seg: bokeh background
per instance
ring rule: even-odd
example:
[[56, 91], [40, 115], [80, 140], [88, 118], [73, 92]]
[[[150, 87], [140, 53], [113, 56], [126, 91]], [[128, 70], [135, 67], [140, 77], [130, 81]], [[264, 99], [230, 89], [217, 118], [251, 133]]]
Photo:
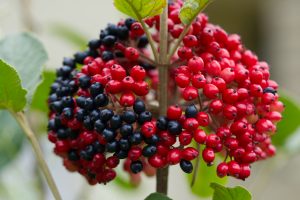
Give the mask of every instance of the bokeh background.
[[[215, 0], [205, 11], [212, 22], [223, 26], [228, 32], [240, 34], [247, 47], [256, 52], [262, 60], [266, 60], [272, 67], [272, 78], [280, 84], [283, 93], [287, 94], [297, 101], [300, 101], [300, 82], [299, 78], [300, 70], [300, 0], [242, 0]], [[90, 38], [97, 38], [100, 30], [105, 27], [108, 22], [116, 22], [124, 16], [115, 10], [111, 0], [0, 0], [0, 38], [10, 34], [18, 33], [22, 31], [31, 31], [42, 41], [49, 54], [49, 59], [46, 68], [53, 69], [60, 66], [62, 57], [71, 55]], [[7, 200], [23, 199], [25, 200], [52, 199], [42, 176], [37, 169], [36, 162], [33, 156], [31, 148], [23, 138], [15, 124], [11, 124], [9, 118], [4, 117], [5, 113], [0, 112], [0, 199]], [[252, 177], [244, 182], [229, 179], [229, 185], [243, 185], [252, 192], [254, 200], [280, 200], [284, 199], [293, 200], [299, 199], [300, 193], [299, 187], [300, 181], [300, 128], [293, 135], [289, 137], [279, 149], [277, 157], [255, 164]], [[102, 199], [113, 200], [125, 199], [138, 200], [142, 199], [155, 189], [155, 180], [144, 177], [141, 185], [135, 190], [123, 188], [118, 184], [101, 185], [89, 187], [79, 175], [68, 173], [62, 166], [60, 159], [52, 154], [51, 144], [46, 141], [45, 127], [41, 125], [45, 123], [44, 116], [37, 113], [32, 116], [32, 125], [41, 132], [40, 139], [46, 159], [62, 194], [64, 200]], [[200, 198], [192, 194], [185, 176], [180, 171], [178, 167], [171, 167], [169, 195], [175, 200], [189, 199], [196, 200]], [[288, 116], [284, 119], [300, 121], [300, 116], [293, 116], [293, 120]]]

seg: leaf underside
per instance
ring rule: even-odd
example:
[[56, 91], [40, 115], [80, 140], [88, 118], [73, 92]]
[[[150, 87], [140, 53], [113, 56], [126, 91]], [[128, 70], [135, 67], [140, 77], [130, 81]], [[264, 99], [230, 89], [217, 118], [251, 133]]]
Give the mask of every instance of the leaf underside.
[[121, 12], [135, 19], [140, 21], [143, 19], [161, 14], [163, 10], [163, 9], [166, 5], [166, 1], [164, 0], [114, 0], [114, 4], [117, 9]]
[[210, 1], [208, 0], [186, 0], [183, 5], [180, 11], [180, 12], [179, 16], [182, 22], [182, 23], [186, 24], [190, 24], [204, 8], [207, 6]]
[[249, 191], [248, 191], [244, 188], [240, 186], [237, 186], [233, 188], [225, 187], [219, 184], [215, 183], [211, 183], [210, 187], [211, 186], [214, 189], [213, 200], [251, 200], [252, 198], [252, 197]]

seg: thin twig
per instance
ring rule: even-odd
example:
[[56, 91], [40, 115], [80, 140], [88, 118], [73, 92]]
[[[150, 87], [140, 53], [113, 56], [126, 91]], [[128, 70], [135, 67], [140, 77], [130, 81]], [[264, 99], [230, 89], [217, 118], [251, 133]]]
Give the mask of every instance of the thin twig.
[[34, 151], [36, 158], [41, 169], [52, 192], [54, 197], [56, 200], [60, 200], [62, 199], [60, 195], [56, 185], [45, 160], [40, 147], [37, 139], [35, 135], [30, 127], [26, 117], [25, 118], [25, 114], [22, 112], [14, 113], [16, 112], [11, 111], [11, 113], [15, 118], [23, 130], [25, 134], [30, 142]]
[[201, 150], [200, 145], [201, 144], [197, 143], [197, 147], [196, 148], [199, 153], [199, 155], [196, 159], [196, 162], [193, 175], [192, 177], [191, 186], [192, 188], [194, 185], [198, 174], [200, 162], [200, 152]]

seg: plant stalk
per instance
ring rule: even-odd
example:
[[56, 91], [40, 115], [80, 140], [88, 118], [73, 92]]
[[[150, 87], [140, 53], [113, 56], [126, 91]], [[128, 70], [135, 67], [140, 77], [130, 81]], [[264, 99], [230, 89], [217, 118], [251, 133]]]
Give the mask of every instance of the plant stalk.
[[62, 200], [60, 194], [56, 185], [45, 160], [44, 160], [42, 152], [37, 139], [35, 135], [30, 127], [28, 122], [24, 113], [22, 112], [14, 113], [16, 112], [11, 112], [23, 130], [26, 136], [30, 142], [34, 151], [36, 158], [41, 169], [52, 192], [55, 199], [58, 200]]
[[[169, 62], [168, 58], [167, 60], [168, 50], [168, 26], [167, 22], [168, 16], [168, 6], [166, 6], [163, 11], [163, 12], [160, 17], [160, 28], [159, 55], [159, 89], [159, 104], [160, 110], [159, 114], [163, 116], [167, 114], [166, 113], [168, 105], [168, 67], [165, 66], [170, 63]], [[163, 194], [167, 195], [168, 189], [168, 181], [169, 167], [164, 167], [166, 168], [159, 169], [157, 170], [156, 181], [156, 191]]]

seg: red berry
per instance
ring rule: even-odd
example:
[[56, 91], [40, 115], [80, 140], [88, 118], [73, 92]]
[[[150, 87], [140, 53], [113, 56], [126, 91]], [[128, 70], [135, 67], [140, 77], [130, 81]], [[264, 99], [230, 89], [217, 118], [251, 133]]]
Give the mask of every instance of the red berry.
[[132, 47], [127, 47], [125, 51], [125, 56], [128, 60], [133, 61], [135, 61], [139, 58], [139, 54], [138, 50]]
[[196, 130], [199, 126], [199, 125], [198, 121], [194, 118], [187, 118], [184, 122], [183, 126], [185, 130], [186, 129], [188, 131], [192, 131]]
[[197, 37], [194, 35], [187, 35], [183, 38], [183, 42], [186, 47], [193, 47], [197, 45], [198, 43]]
[[215, 158], [215, 154], [212, 148], [205, 148], [202, 152], [202, 156], [204, 161], [209, 165], [212, 165]]
[[228, 167], [227, 163], [223, 162], [219, 164], [218, 163], [217, 170], [217, 175], [221, 178], [227, 176], [228, 172]]
[[174, 165], [178, 164], [182, 158], [182, 153], [180, 149], [175, 148], [169, 151], [167, 156], [167, 160], [169, 164]]
[[137, 22], [134, 22], [131, 26], [130, 30], [135, 37], [139, 37], [143, 35], [144, 33], [144, 31], [142, 27], [141, 23]]
[[157, 154], [153, 156], [148, 159], [150, 165], [156, 168], [162, 168], [165, 164], [165, 160], [164, 162], [163, 157]]
[[193, 75], [191, 80], [192, 84], [194, 87], [199, 89], [204, 87], [206, 83], [206, 77], [205, 79], [204, 75], [200, 74], [195, 74], [197, 75]]
[[190, 84], [190, 80], [189, 77], [184, 74], [177, 74], [175, 77], [176, 85], [177, 83], [178, 87], [184, 88], [188, 86]]
[[133, 85], [132, 91], [137, 95], [140, 96], [144, 96], [148, 94], [149, 92], [149, 84], [148, 86], [147, 82], [143, 81], [137, 81], [139, 82], [135, 82]]
[[185, 146], [190, 144], [193, 138], [193, 134], [189, 132], [185, 131], [183, 131], [183, 132], [179, 134], [179, 141], [181, 145]]
[[201, 129], [197, 129], [194, 133], [194, 139], [197, 143], [202, 144], [204, 144], [206, 141], [206, 136], [207, 138], [205, 131]]
[[219, 90], [215, 85], [211, 84], [206, 84], [203, 89], [203, 92], [206, 97], [210, 99], [214, 99], [217, 98], [219, 91]]
[[214, 148], [218, 146], [218, 145], [221, 141], [219, 137], [215, 134], [209, 134], [206, 139], [206, 146], [209, 147]]
[[241, 168], [239, 164], [235, 161], [231, 161], [227, 163], [228, 165], [228, 173], [230, 176], [239, 177], [240, 171], [241, 173]]
[[219, 76], [221, 72], [221, 67], [219, 62], [215, 60], [212, 61], [206, 64], [205, 68], [208, 74], [212, 75], [213, 76]]
[[200, 126], [205, 127], [209, 125], [209, 117], [207, 113], [203, 112], [198, 112], [197, 115], [197, 119], [199, 123]]
[[155, 134], [156, 132], [156, 125], [152, 122], [146, 122], [142, 125], [141, 130], [142, 134], [147, 138], [149, 138]]
[[128, 153], [128, 158], [132, 160], [132, 161], [136, 161], [137, 160], [142, 156], [142, 149], [139, 147], [135, 146], [131, 148]]
[[216, 114], [220, 113], [223, 109], [223, 102], [221, 100], [217, 99], [216, 99], [212, 101], [211, 102], [209, 106], [209, 112], [216, 115]]
[[180, 118], [182, 114], [182, 109], [177, 105], [171, 105], [173, 106], [169, 106], [167, 110], [167, 118], [171, 120], [176, 120]]
[[199, 153], [198, 150], [194, 149], [196, 148], [190, 147], [186, 147], [188, 148], [183, 149], [182, 153], [182, 157], [184, 160], [188, 160], [189, 161], [194, 160], [197, 156], [198, 158]]
[[127, 77], [123, 78], [122, 83], [122, 87], [123, 89], [128, 91], [129, 89], [129, 91], [132, 90], [134, 83], [134, 81], [132, 77], [130, 76], [125, 76]]
[[191, 86], [189, 86], [185, 88], [182, 93], [182, 97], [187, 101], [190, 101], [196, 99], [198, 96], [198, 91], [195, 87]]
[[134, 104], [135, 100], [135, 95], [131, 92], [126, 92], [122, 94], [120, 98], [120, 102], [119, 100], [121, 106], [126, 107], [130, 107]]
[[121, 81], [125, 78], [126, 74], [126, 71], [122, 66], [115, 64], [111, 67], [111, 73], [112, 79], [116, 80]]
[[145, 69], [142, 67], [138, 65], [137, 65], [133, 67], [130, 72], [130, 76], [136, 81], [143, 81], [145, 79], [146, 73]]
[[180, 47], [178, 50], [177, 55], [178, 53], [179, 58], [181, 58], [183, 60], [187, 60], [193, 57], [193, 53], [191, 49], [187, 47]]

